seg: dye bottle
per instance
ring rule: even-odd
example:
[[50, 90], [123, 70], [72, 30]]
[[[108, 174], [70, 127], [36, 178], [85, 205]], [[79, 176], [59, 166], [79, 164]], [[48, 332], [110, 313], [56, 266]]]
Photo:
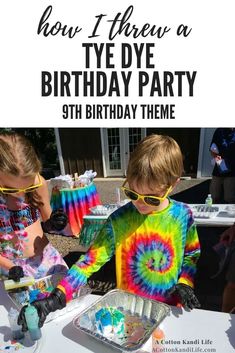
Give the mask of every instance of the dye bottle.
[[208, 195], [205, 201], [205, 204], [209, 206], [212, 206], [213, 201], [212, 198], [211, 194], [208, 194]]
[[22, 330], [21, 326], [17, 324], [18, 314], [19, 314], [17, 310], [11, 307], [9, 312], [8, 313], [8, 318], [10, 326], [12, 332], [12, 336], [13, 340], [19, 340], [24, 338], [24, 334], [22, 331]]
[[116, 204], [119, 205], [120, 205], [121, 200], [120, 193], [120, 188], [117, 187], [115, 190], [116, 198]]
[[41, 330], [38, 326], [39, 318], [37, 310], [33, 305], [28, 305], [25, 310], [25, 317], [27, 324], [29, 333], [32, 340], [37, 340], [41, 338]]

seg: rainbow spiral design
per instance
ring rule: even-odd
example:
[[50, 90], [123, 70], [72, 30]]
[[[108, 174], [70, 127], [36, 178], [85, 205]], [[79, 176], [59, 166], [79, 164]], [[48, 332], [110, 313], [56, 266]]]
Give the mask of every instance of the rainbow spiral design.
[[170, 286], [166, 284], [165, 277], [173, 265], [174, 252], [174, 248], [159, 235], [151, 234], [149, 236], [145, 234], [141, 234], [138, 240], [131, 243], [127, 248], [123, 249], [122, 260], [123, 266], [122, 271], [126, 273], [125, 279], [123, 282], [122, 286], [124, 286], [133, 292], [149, 297], [155, 296], [155, 288], [161, 285], [165, 290]]

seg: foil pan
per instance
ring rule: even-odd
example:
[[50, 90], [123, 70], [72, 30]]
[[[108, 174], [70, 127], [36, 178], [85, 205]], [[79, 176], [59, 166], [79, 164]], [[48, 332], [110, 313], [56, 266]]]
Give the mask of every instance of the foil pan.
[[[170, 307], [167, 305], [154, 300], [149, 299], [121, 290], [116, 289], [110, 291], [76, 316], [73, 321], [75, 327], [98, 340], [122, 351], [131, 352], [138, 350], [145, 344], [150, 337], [152, 333], [156, 328], [170, 312]], [[107, 337], [99, 332], [96, 326], [95, 317], [95, 313], [102, 308], [109, 308], [111, 307], [117, 309], [124, 314], [124, 333], [120, 335], [115, 334], [111, 337]]]
[[[29, 303], [29, 291], [39, 290], [42, 292], [49, 287], [55, 288], [59, 282], [64, 276], [64, 273], [58, 273], [56, 274], [50, 275], [39, 279], [35, 279], [35, 284], [26, 288], [26, 290], [12, 291], [8, 291], [8, 295], [12, 301], [19, 310], [25, 305]], [[81, 300], [86, 296], [91, 293], [92, 289], [86, 284], [73, 294], [73, 299], [69, 302], [67, 304], [65, 308], [56, 311], [49, 314], [46, 319], [46, 323], [57, 318], [58, 317], [63, 315], [79, 307]]]

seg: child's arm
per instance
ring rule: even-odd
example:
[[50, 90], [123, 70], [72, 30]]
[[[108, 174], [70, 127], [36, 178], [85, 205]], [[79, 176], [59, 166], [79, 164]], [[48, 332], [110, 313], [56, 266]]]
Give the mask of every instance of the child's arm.
[[200, 246], [197, 233], [195, 224], [191, 222], [194, 222], [191, 216], [190, 222], [191, 226], [189, 228], [186, 236], [186, 240], [184, 252], [184, 256], [182, 264], [181, 271], [179, 276], [178, 283], [171, 288], [168, 292], [168, 295], [173, 296], [177, 299], [178, 303], [188, 309], [199, 308], [200, 304], [197, 298], [194, 293], [193, 286], [194, 288], [194, 277], [196, 270], [196, 263], [199, 257], [200, 253]]
[[0, 256], [0, 269], [2, 268], [7, 271], [8, 271], [8, 274], [6, 273], [8, 277], [8, 279], [11, 279], [15, 281], [19, 281], [20, 279], [20, 278], [24, 277], [24, 275], [23, 268], [20, 266], [16, 266], [12, 261], [1, 255]]
[[49, 219], [52, 212], [52, 210], [50, 204], [50, 199], [49, 195], [48, 186], [46, 180], [41, 176], [40, 175], [42, 182], [42, 186], [37, 190], [37, 194], [40, 196], [43, 203], [43, 205], [39, 207], [40, 212], [43, 223]]
[[[72, 299], [72, 295], [74, 291], [78, 290], [81, 286], [87, 282], [87, 278], [94, 272], [98, 271], [102, 265], [109, 261], [114, 253], [115, 246], [114, 241], [114, 236], [111, 222], [109, 219], [100, 232], [92, 246], [85, 255], [81, 256], [77, 263], [72, 266], [68, 273], [48, 297], [34, 302], [33, 305], [37, 308], [39, 315], [39, 326], [41, 327], [49, 313], [65, 307], [67, 302]], [[23, 307], [20, 312], [18, 320], [18, 324], [22, 325], [23, 332], [27, 330], [27, 325], [24, 312], [26, 307]]]
[[104, 264], [110, 260], [114, 253], [115, 249], [114, 236], [113, 232], [112, 223], [109, 219], [105, 224], [100, 232], [97, 237], [94, 243], [87, 252], [87, 253], [81, 256], [76, 264], [73, 265], [64, 279], [59, 283], [58, 288], [64, 292], [66, 296], [66, 301], [71, 300], [73, 292], [86, 283], [88, 278], [95, 272], [97, 272]]
[[0, 267], [5, 268], [3, 269], [8, 270], [14, 266], [14, 263], [12, 261], [1, 255], [0, 256]]
[[194, 278], [196, 270], [196, 264], [198, 259], [200, 255], [200, 245], [197, 232], [195, 223], [193, 223], [188, 230], [187, 235], [184, 256], [181, 270], [179, 278], [178, 283], [182, 283], [191, 286], [193, 289], [194, 285]]
[[56, 231], [60, 231], [64, 229], [68, 222], [68, 218], [66, 214], [61, 210], [57, 210], [52, 212], [52, 208], [51, 208], [49, 195], [48, 186], [46, 180], [42, 177], [41, 177], [43, 184], [41, 188], [37, 191], [39, 196], [40, 196], [43, 203], [43, 205], [39, 208], [41, 216], [42, 222], [41, 224], [44, 232]]

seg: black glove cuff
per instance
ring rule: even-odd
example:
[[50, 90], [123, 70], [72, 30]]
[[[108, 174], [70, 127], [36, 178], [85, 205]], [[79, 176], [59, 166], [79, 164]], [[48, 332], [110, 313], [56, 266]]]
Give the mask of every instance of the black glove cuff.
[[179, 298], [181, 303], [184, 307], [189, 309], [198, 308], [200, 307], [200, 304], [196, 296], [195, 297], [194, 289], [188, 285], [181, 283], [180, 283], [176, 285], [177, 294]]
[[60, 231], [64, 229], [66, 226], [68, 222], [68, 218], [67, 214], [62, 210], [64, 209], [59, 209], [52, 212], [50, 217], [50, 221], [53, 229]]
[[194, 291], [192, 287], [186, 284], [182, 283], [179, 283], [175, 286], [178, 287], [183, 287], [188, 290], [190, 291]]
[[176, 285], [176, 289], [179, 295], [184, 295], [186, 294], [188, 296], [194, 295], [194, 289], [190, 286], [183, 283], [179, 283]]
[[66, 305], [66, 297], [64, 293], [60, 289], [56, 288], [55, 288], [52, 292], [50, 296], [48, 298], [48, 304], [50, 308], [50, 312], [58, 310], [56, 309], [61, 309], [65, 307]]
[[22, 267], [20, 266], [14, 266], [9, 269], [8, 278], [18, 282], [20, 281], [20, 278], [24, 277], [24, 273]]
[[66, 226], [68, 222], [68, 217], [64, 211], [60, 209], [52, 212], [49, 219], [46, 221], [41, 223], [42, 228], [44, 232], [49, 233], [52, 231], [62, 231]]

